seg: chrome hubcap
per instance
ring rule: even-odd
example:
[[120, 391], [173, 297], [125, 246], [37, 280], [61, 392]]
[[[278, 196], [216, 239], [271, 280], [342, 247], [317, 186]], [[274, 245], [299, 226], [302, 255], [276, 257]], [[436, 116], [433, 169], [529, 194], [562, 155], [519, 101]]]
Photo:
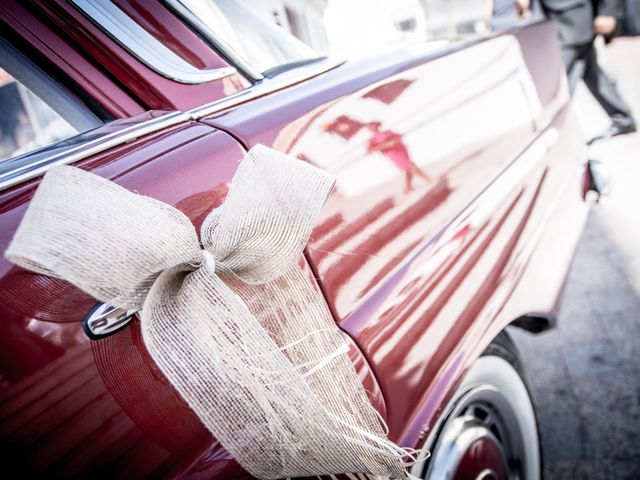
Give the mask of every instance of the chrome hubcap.
[[463, 395], [455, 405], [441, 428], [437, 443], [432, 452], [433, 457], [428, 466], [426, 478], [452, 480], [525, 480], [522, 471], [522, 461], [524, 457], [522, 435], [517, 418], [512, 406], [502, 394], [492, 386], [485, 385], [473, 388]]

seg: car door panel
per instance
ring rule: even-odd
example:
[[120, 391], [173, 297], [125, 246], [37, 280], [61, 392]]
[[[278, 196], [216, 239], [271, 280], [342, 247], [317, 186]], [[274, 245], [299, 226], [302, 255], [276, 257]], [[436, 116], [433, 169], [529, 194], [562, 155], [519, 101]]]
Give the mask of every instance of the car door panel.
[[[0, 405], [0, 434], [3, 456], [33, 474], [50, 473], [60, 477], [84, 474], [98, 465], [101, 475], [164, 476], [174, 469], [187, 469], [211, 443], [210, 435], [155, 368], [144, 348], [137, 323], [101, 341], [88, 341], [80, 323], [95, 300], [64, 282], [30, 273], [13, 266], [3, 259], [0, 263], [0, 343], [1, 382]], [[222, 202], [243, 151], [228, 135], [201, 124], [186, 122], [113, 148], [76, 164], [115, 181], [126, 188], [174, 205], [198, 224], [210, 210]], [[37, 185], [37, 179], [0, 193], [0, 249], [5, 250]]]

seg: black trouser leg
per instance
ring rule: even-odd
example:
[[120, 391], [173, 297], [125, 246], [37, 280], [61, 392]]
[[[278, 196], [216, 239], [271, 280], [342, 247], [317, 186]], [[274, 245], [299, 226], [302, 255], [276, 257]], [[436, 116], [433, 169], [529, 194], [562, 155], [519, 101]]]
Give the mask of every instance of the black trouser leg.
[[592, 94], [611, 118], [613, 123], [622, 126], [627, 126], [634, 123], [631, 113], [631, 109], [622, 98], [618, 91], [617, 87], [604, 71], [600, 67], [597, 61], [597, 53], [592, 43], [585, 47], [584, 57], [585, 61], [584, 81]]
[[581, 58], [581, 46], [564, 46], [561, 50], [562, 58], [566, 68], [569, 89], [572, 96], [579, 81], [583, 78], [585, 70], [585, 62], [584, 58]]

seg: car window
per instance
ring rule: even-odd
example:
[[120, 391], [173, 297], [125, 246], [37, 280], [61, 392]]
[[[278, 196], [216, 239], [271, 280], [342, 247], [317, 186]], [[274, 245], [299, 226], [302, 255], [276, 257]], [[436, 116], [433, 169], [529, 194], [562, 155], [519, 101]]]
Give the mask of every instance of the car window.
[[486, 0], [425, 0], [423, 4], [425, 12], [427, 38], [431, 40], [442, 40], [455, 41], [463, 39], [489, 31], [490, 27], [491, 3]]
[[57, 84], [4, 40], [0, 39], [0, 161], [24, 154], [101, 125], [103, 122], [69, 92]]
[[10, 158], [77, 134], [78, 130], [73, 127], [37, 96], [3, 69], [0, 69], [0, 109], [3, 113], [0, 117], [0, 160]]
[[72, 0], [73, 4], [85, 15], [140, 61], [158, 73], [177, 82], [187, 84], [201, 84], [218, 80], [234, 75], [237, 69], [225, 65], [215, 52], [157, 2], [85, 0]]
[[256, 71], [265, 74], [274, 69], [289, 65], [295, 65], [322, 57], [317, 52], [282, 29], [266, 21], [241, 0], [164, 0], [167, 4], [173, 7], [178, 13], [192, 18], [185, 18], [206, 37], [214, 37], [225, 51], [230, 52]]

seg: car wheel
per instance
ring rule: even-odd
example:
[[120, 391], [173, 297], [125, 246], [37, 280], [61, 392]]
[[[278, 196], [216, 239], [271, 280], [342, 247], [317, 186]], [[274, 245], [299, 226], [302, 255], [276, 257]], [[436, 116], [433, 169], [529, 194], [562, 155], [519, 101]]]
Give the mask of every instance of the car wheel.
[[539, 480], [541, 476], [541, 457], [536, 417], [528, 390], [520, 373], [517, 353], [513, 344], [504, 332], [491, 345], [466, 374], [447, 409], [443, 420], [428, 439], [426, 445], [431, 454], [427, 464], [422, 466], [421, 476], [431, 480]]

